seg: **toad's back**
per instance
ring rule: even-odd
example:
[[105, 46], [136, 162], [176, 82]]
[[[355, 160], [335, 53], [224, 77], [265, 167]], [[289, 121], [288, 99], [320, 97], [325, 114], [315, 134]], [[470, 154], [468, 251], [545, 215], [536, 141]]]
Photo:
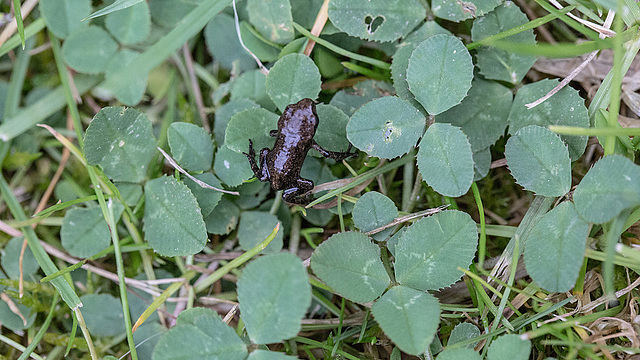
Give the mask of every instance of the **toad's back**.
[[267, 164], [273, 190], [282, 190], [296, 183], [300, 173], [301, 168], [307, 153], [313, 144], [313, 140], [318, 124], [318, 119], [315, 104], [311, 99], [303, 99], [297, 103], [287, 106], [278, 121], [278, 127], [275, 144], [267, 156]]

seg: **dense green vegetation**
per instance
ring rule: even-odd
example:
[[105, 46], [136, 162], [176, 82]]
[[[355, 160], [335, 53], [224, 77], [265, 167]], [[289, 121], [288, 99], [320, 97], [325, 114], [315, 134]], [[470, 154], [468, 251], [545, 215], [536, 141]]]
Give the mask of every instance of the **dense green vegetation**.
[[[11, 8], [18, 21], [5, 24], [0, 35], [0, 220], [0, 301], [0, 357], [8, 359], [365, 359], [624, 359], [639, 354], [638, 322], [640, 170], [635, 157], [640, 147], [635, 57], [640, 47], [640, 7], [632, 0], [554, 1], [428, 0], [148, 0], [40, 0], [38, 4], [13, 0]], [[286, 107], [308, 97], [316, 102], [317, 131], [278, 122]], [[281, 196], [312, 182], [307, 204], [287, 204]], [[317, 146], [306, 153], [274, 145], [274, 136]], [[337, 162], [322, 149], [335, 152], [356, 151], [356, 155]], [[261, 161], [271, 170], [259, 181]], [[276, 154], [290, 160], [285, 167], [273, 159]], [[258, 165], [252, 169], [246, 157], [254, 155]]]

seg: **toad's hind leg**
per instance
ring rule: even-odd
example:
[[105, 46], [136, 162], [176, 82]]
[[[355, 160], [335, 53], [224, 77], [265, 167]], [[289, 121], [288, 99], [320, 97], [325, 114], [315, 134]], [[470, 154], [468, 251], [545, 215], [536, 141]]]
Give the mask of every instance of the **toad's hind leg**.
[[313, 181], [303, 178], [299, 178], [296, 183], [296, 187], [289, 188], [284, 190], [282, 195], [284, 200], [289, 203], [302, 205], [306, 205], [311, 201], [312, 197], [310, 196], [300, 196], [313, 189], [314, 185]]
[[324, 157], [336, 160], [337, 161], [341, 161], [347, 158], [357, 155], [357, 151], [352, 153], [350, 151], [353, 145], [349, 144], [347, 151], [343, 152], [338, 152], [326, 150], [314, 141], [313, 142], [311, 147], [321, 153]]

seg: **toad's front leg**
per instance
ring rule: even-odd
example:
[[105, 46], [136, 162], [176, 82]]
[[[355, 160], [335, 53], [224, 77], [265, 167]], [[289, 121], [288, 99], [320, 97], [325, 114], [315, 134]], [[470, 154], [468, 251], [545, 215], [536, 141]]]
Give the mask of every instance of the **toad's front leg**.
[[258, 180], [263, 181], [269, 181], [270, 178], [266, 162], [267, 154], [271, 151], [267, 148], [263, 148], [260, 152], [260, 168], [257, 164], [255, 158], [255, 152], [253, 148], [252, 140], [249, 138], [249, 153], [243, 153], [247, 158], [250, 164], [252, 170], [254, 174]]

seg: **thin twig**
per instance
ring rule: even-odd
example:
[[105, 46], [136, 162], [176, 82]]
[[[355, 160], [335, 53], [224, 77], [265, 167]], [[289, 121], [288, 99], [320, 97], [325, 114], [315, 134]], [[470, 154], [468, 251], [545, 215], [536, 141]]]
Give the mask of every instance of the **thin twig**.
[[445, 205], [442, 205], [435, 208], [429, 209], [422, 211], [416, 213], [410, 214], [396, 218], [389, 223], [380, 227], [365, 233], [365, 235], [369, 236], [380, 232], [394, 226], [402, 223], [408, 221], [422, 217], [432, 215], [441, 211], [449, 207], [449, 203]]
[[[149, 284], [149, 280], [139, 280], [125, 277], [125, 284], [139, 289], [154, 296], [159, 296], [162, 292], [161, 290]], [[58, 249], [42, 241], [40, 242], [47, 253], [68, 263], [75, 264], [81, 261], [80, 259], [70, 256]], [[86, 270], [96, 273], [96, 274], [112, 281], [118, 284], [118, 275], [90, 264], [85, 264], [80, 267]], [[181, 282], [185, 280], [184, 278], [174, 278], [172, 279], [164, 279], [173, 283], [176, 282]]]
[[545, 101], [558, 92], [571, 82], [595, 57], [599, 51], [595, 51], [590, 53], [586, 60], [584, 61], [577, 67], [566, 77], [557, 85], [550, 91], [547, 94], [533, 102], [524, 105], [527, 109], [531, 109], [535, 107]]
[[490, 169], [493, 169], [505, 166], [507, 165], [506, 158], [502, 158], [491, 162]]
[[239, 192], [225, 190], [223, 189], [219, 189], [208, 184], [196, 178], [189, 174], [182, 168], [164, 151], [159, 147], [157, 148], [165, 158], [174, 168], [187, 177], [202, 187], [205, 188], [214, 190], [233, 195], [239, 195]]
[[1, 292], [0, 295], [0, 299], [6, 303], [9, 308], [11, 312], [20, 317], [22, 321], [24, 326], [26, 326], [28, 322], [27, 320], [15, 303], [9, 296], [6, 292]]
[[[597, 307], [609, 302], [610, 298], [603, 296], [587, 304], [581, 308], [579, 312], [584, 313], [591, 311]], [[614, 293], [615, 298], [619, 298], [633, 290], [639, 286], [640, 286], [640, 276], [635, 281], [626, 287]]]
[[12, 227], [5, 222], [1, 220], [0, 221], [0, 231], [1, 231], [13, 237], [18, 237], [23, 236], [22, 232]]
[[195, 101], [199, 116], [200, 116], [203, 127], [207, 133], [211, 133], [211, 129], [210, 127], [205, 109], [201, 91], [195, 72], [193, 64], [193, 60], [187, 44], [185, 43], [182, 48], [186, 67], [194, 96]]
[[[17, 29], [17, 22], [14, 16], [13, 19], [7, 24], [5, 28], [0, 35], [0, 47], [14, 34]], [[33, 9], [38, 2], [38, 0], [26, 0], [20, 10], [22, 17], [25, 18]]]
[[225, 316], [223, 319], [223, 320], [225, 323], [229, 324], [231, 320], [232, 320], [238, 309], [238, 304], [235, 304], [232, 308]]
[[[311, 34], [319, 37], [328, 19], [328, 5], [330, 0], [324, 0], [319, 12], [318, 13], [313, 26], [311, 30]], [[309, 56], [313, 49], [316, 42], [310, 38], [304, 50], [303, 54]]]
[[[545, 101], [555, 94], [567, 85], [594, 59], [598, 52], [599, 51], [595, 51], [590, 53], [588, 57], [566, 77], [556, 86], [544, 96], [533, 102], [525, 104], [526, 109], [531, 109]], [[605, 22], [604, 26], [608, 28], [611, 24], [615, 15], [615, 11], [610, 11]], [[600, 38], [606, 37], [606, 35], [600, 32]]]
[[29, 51], [29, 55], [32, 56], [34, 56], [46, 51], [50, 50], [52, 47], [51, 43], [49, 42], [36, 47]]
[[82, 99], [74, 80], [72, 71], [67, 67], [65, 65], [66, 72], [68, 79], [70, 91], [74, 100], [74, 102], [78, 104], [82, 104]]
[[239, 20], [237, 12], [235, 0], [232, 0], [232, 4], [234, 12], [235, 26], [238, 39], [241, 45], [249, 54], [256, 62], [261, 72], [266, 75], [269, 73], [269, 70], [265, 67], [257, 56], [249, 49], [245, 45], [242, 39], [239, 23]]
[[[607, 37], [611, 37], [616, 35], [616, 33], [608, 28], [607, 26], [603, 26], [581, 18], [569, 12], [567, 15], [574, 20], [599, 33], [602, 39], [602, 36]], [[561, 10], [563, 9], [563, 6], [555, 0], [549, 0], [550, 3], [558, 9]], [[609, 14], [614, 13], [616, 13], [610, 10]]]

